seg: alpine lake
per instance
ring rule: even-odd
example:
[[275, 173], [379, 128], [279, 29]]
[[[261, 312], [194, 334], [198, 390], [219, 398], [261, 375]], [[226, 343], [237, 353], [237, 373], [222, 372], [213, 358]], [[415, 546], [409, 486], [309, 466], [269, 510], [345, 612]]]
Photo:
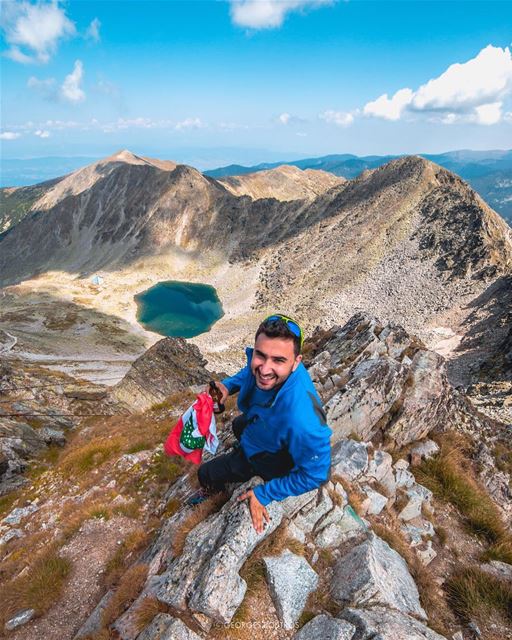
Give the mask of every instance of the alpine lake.
[[134, 298], [137, 304], [137, 320], [146, 329], [167, 337], [177, 337], [190, 338], [206, 332], [224, 315], [223, 309], [215, 288], [209, 285], [176, 281], [161, 282], [138, 294]]

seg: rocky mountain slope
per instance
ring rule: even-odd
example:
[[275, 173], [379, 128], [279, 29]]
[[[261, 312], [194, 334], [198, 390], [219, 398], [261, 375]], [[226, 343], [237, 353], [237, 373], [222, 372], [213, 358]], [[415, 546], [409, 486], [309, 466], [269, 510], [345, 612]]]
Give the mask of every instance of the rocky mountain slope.
[[342, 185], [347, 181], [343, 178], [339, 178], [327, 172], [309, 169], [303, 171], [293, 166], [283, 165], [274, 169], [232, 177], [221, 178], [219, 182], [235, 195], [249, 195], [252, 199], [275, 198], [282, 201], [293, 200], [313, 200], [333, 187]]
[[[468, 305], [512, 267], [511, 230], [462, 180], [436, 165], [417, 157], [400, 159], [325, 190], [330, 181], [312, 189], [314, 174], [293, 172], [298, 194], [308, 194], [307, 198], [286, 201], [258, 196], [272, 190], [276, 174], [268, 174], [258, 187], [250, 176], [253, 197], [233, 194], [223, 183], [207, 178], [192, 168], [142, 158], [123, 152], [66, 177], [44, 193], [33, 212], [0, 238], [0, 276], [5, 295], [0, 300], [0, 326], [20, 338], [13, 351], [32, 358], [44, 355], [70, 359], [70, 353], [54, 353], [79, 341], [81, 350], [96, 358], [98, 338], [84, 330], [87, 325], [96, 327], [109, 353], [124, 352], [131, 339], [149, 346], [157, 338], [137, 325], [133, 295], [160, 280], [178, 279], [213, 284], [222, 300], [225, 314], [208, 335], [194, 340], [215, 368], [223, 368], [251, 336], [251, 328], [264, 313], [280, 308], [300, 318], [306, 329], [345, 322], [356, 310], [370, 310], [384, 319], [398, 321], [432, 345], [439, 341], [439, 332], [450, 332], [456, 341], [468, 312]], [[58, 310], [63, 300], [70, 308], [69, 322], [63, 322], [57, 341], [41, 326], [52, 298]], [[92, 288], [89, 277], [100, 271], [106, 285]]]
[[[435, 163], [458, 175], [469, 183], [492, 208], [499, 212], [508, 223], [512, 224], [512, 154], [511, 150], [481, 151], [461, 150], [439, 154], [420, 154], [424, 158]], [[303, 170], [312, 169], [325, 171], [349, 179], [357, 178], [364, 170], [377, 168], [401, 156], [368, 156], [360, 157], [350, 154], [336, 154], [327, 156], [299, 160], [285, 163]], [[233, 165], [205, 171], [205, 175], [219, 179], [223, 179], [229, 176], [240, 176], [273, 169], [284, 163], [264, 163], [250, 167]]]
[[[371, 316], [359, 313], [345, 325], [317, 331], [305, 345], [305, 361], [325, 404], [333, 435], [331, 478], [322, 488], [269, 506], [271, 521], [260, 536], [255, 533], [246, 504], [236, 500], [244, 486], [199, 507], [187, 507], [183, 501], [195, 488], [195, 472], [179, 460], [163, 460], [160, 442], [193, 395], [202, 356], [185, 342], [166, 339], [147, 352], [125, 379], [134, 393], [153, 383], [151, 371], [159, 370], [171, 393], [165, 401], [143, 413], [122, 415], [107, 397], [104, 417], [86, 419], [52, 465], [45, 467], [2, 509], [0, 553], [3, 563], [0, 615], [12, 640], [110, 638], [127, 640], [184, 639], [260, 639], [433, 640], [501, 640], [512, 637], [512, 559], [510, 470], [496, 472], [496, 451], [512, 450], [510, 429], [478, 412], [464, 394], [449, 385], [444, 360], [399, 326], [386, 324]], [[228, 423], [234, 413], [232, 400], [218, 423], [222, 451], [234, 442]], [[27, 556], [22, 549], [34, 549], [37, 540], [40, 551]], [[191, 365], [185, 372], [179, 363], [185, 358]]]

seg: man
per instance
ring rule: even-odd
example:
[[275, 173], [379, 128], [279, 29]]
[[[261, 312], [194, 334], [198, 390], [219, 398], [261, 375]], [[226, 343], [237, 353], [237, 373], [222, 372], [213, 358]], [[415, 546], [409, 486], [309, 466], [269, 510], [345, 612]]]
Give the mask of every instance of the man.
[[233, 421], [232, 428], [238, 442], [233, 451], [219, 456], [200, 466], [198, 476], [201, 485], [207, 493], [222, 491], [227, 482], [245, 482], [257, 474], [266, 482], [240, 495], [240, 500], [248, 499], [253, 526], [259, 534], [264, 530], [264, 520], [269, 523], [269, 516], [265, 507], [273, 500], [282, 500], [314, 489], [327, 480], [330, 467], [330, 432], [321, 403], [307, 371], [301, 361], [303, 334], [298, 324], [286, 316], [275, 314], [265, 319], [257, 329], [254, 349], [246, 349], [247, 365], [235, 375], [216, 383], [222, 392], [222, 403], [230, 395], [238, 392], [238, 406], [242, 414]]

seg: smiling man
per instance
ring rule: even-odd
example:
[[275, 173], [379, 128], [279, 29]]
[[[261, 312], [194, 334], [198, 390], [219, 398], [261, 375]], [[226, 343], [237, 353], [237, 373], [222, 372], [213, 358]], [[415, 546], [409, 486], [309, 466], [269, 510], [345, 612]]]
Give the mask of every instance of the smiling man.
[[200, 483], [206, 493], [222, 492], [227, 482], [244, 482], [256, 475], [261, 477], [265, 482], [240, 496], [240, 500], [248, 499], [253, 525], [260, 534], [269, 518], [266, 507], [271, 501], [299, 495], [316, 488], [328, 478], [330, 463], [330, 430], [327, 424], [320, 400], [302, 360], [301, 351], [303, 339], [302, 331], [297, 323], [286, 316], [275, 314], [265, 319], [257, 329], [254, 348], [247, 348], [247, 365], [235, 375], [217, 383], [222, 392], [224, 402], [228, 395], [238, 393], [238, 406], [242, 414], [233, 421], [232, 428], [238, 442], [233, 451], [215, 458], [200, 466], [198, 473]]

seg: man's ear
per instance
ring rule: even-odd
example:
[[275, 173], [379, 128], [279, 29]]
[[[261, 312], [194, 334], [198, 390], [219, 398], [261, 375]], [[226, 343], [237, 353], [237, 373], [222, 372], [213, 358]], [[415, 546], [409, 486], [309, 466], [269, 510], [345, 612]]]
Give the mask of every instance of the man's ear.
[[302, 355], [300, 354], [297, 356], [296, 356], [292, 370], [293, 371], [295, 371], [299, 365], [302, 360]]

